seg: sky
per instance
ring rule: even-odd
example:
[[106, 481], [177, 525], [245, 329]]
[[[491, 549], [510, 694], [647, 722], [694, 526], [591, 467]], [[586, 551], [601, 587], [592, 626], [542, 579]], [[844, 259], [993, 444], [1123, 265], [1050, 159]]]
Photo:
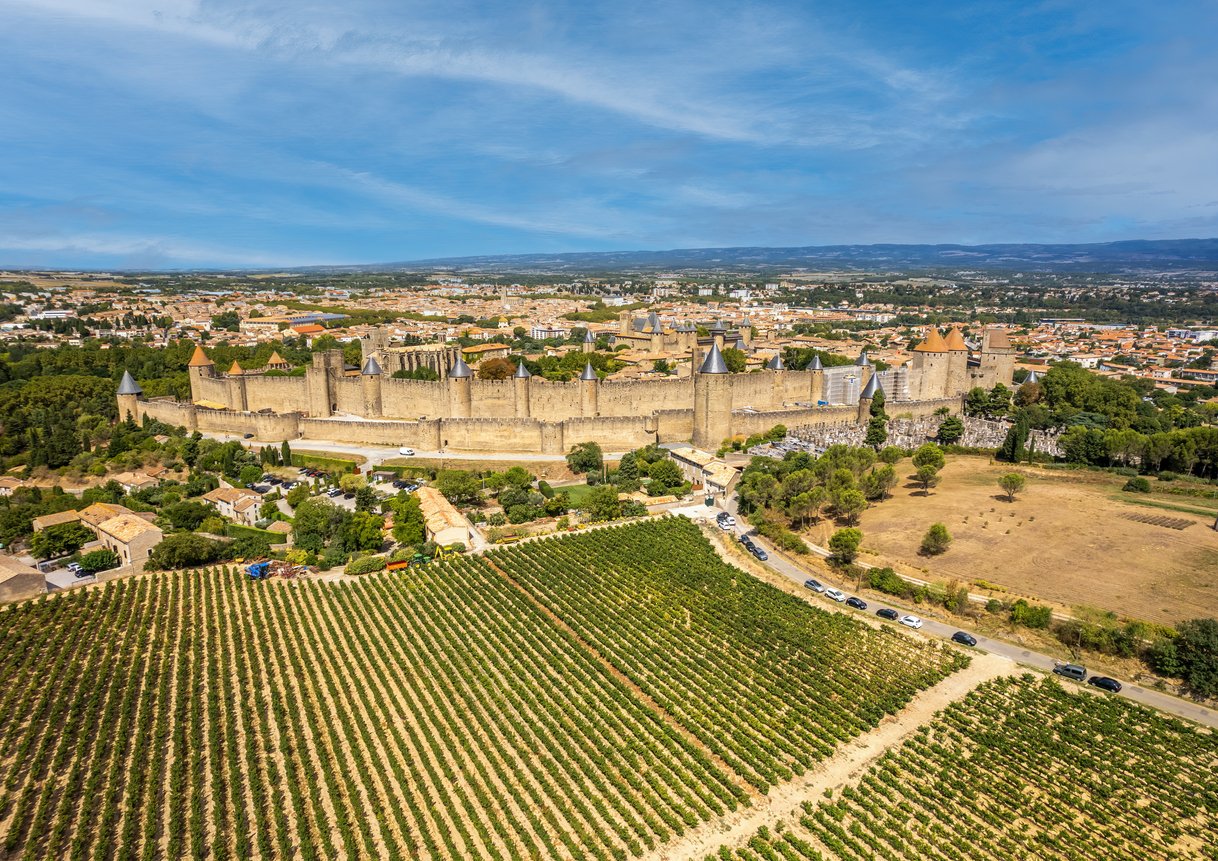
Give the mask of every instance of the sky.
[[1077, 242], [1218, 236], [1218, 4], [1210, 0], [1060, 0], [719, 2], [715, 0], [580, 2], [354, 0], [0, 0], [0, 267], [87, 269], [258, 268], [390, 262], [466, 255], [758, 245], [785, 246], [857, 243]]

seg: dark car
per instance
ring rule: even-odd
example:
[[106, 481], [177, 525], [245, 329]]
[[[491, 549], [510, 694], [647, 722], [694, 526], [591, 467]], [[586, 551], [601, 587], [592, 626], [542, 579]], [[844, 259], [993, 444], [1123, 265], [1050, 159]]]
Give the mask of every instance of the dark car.
[[738, 537], [739, 543], [747, 547], [753, 546], [752, 540], [747, 534], [743, 534]]
[[353, 499], [356, 495], [352, 492], [346, 492], [342, 493], [343, 499]]
[[966, 632], [958, 631], [951, 636], [951, 641], [971, 647], [976, 646], [977, 642], [976, 638]]
[[899, 615], [895, 610], [888, 608], [882, 608], [876, 611], [876, 615], [885, 619], [894, 621], [898, 619]]
[[815, 592], [823, 592], [825, 587], [817, 580], [810, 578], [804, 581], [804, 586]]
[[[93, 576], [93, 572], [85, 569], [81, 569], [73, 572], [75, 579], [81, 579], [91, 577]], [[1119, 684], [1118, 687], [1119, 690]]]
[[1101, 676], [1093, 676], [1088, 680], [1088, 684], [1109, 692], [1118, 693], [1122, 690], [1122, 684], [1118, 681], [1109, 677]]
[[856, 597], [852, 596], [847, 598], [846, 605], [859, 610], [867, 610], [867, 603]]
[[247, 433], [243, 435], [244, 440], [245, 439], [250, 439], [254, 438], [254, 434], [252, 433]]

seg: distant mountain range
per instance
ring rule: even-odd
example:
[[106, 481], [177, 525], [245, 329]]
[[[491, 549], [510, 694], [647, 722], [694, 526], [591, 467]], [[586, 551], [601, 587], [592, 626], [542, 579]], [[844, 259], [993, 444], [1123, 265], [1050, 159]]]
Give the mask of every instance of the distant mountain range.
[[548, 254], [527, 254], [434, 259], [353, 267], [326, 267], [338, 271], [415, 271], [579, 273], [610, 272], [753, 272], [838, 269], [879, 270], [908, 269], [963, 270], [967, 269], [1082, 272], [1218, 270], [1218, 238], [1167, 240], [1136, 240], [1090, 244], [898, 245], [894, 244], [814, 246], [778, 248], [746, 247]]

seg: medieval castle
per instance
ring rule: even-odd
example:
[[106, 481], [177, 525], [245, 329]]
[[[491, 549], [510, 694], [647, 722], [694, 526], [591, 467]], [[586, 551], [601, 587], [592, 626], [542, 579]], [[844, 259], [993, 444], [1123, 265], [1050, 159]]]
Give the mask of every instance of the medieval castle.
[[[261, 441], [312, 439], [441, 450], [562, 454], [581, 441], [597, 441], [606, 451], [624, 451], [652, 443], [687, 442], [712, 451], [733, 435], [763, 432], [776, 425], [821, 425], [866, 422], [875, 393], [883, 390], [889, 415], [921, 417], [944, 407], [957, 414], [968, 389], [1012, 382], [1015, 356], [1004, 329], [986, 329], [972, 354], [957, 328], [944, 337], [933, 328], [906, 364], [877, 373], [864, 352], [853, 365], [824, 368], [817, 359], [805, 370], [788, 370], [777, 354], [762, 371], [729, 374], [722, 352], [729, 346], [750, 349], [748, 326], [733, 334], [717, 323], [702, 337], [691, 324], [665, 327], [654, 313], [640, 322], [624, 314], [612, 339], [686, 353], [692, 360], [693, 375], [639, 380], [600, 380], [589, 363], [576, 381], [554, 382], [532, 376], [522, 364], [509, 380], [480, 380], [452, 344], [392, 348], [381, 332], [364, 339], [362, 369], [346, 368], [340, 351], [317, 352], [302, 377], [246, 372], [237, 364], [222, 374], [198, 347], [189, 365], [191, 400], [145, 399], [135, 380], [125, 377], [117, 395], [120, 417], [145, 415], [192, 430], [248, 434]], [[441, 377], [435, 381], [391, 378], [391, 372], [429, 366]], [[583, 350], [594, 349], [590, 336]]]

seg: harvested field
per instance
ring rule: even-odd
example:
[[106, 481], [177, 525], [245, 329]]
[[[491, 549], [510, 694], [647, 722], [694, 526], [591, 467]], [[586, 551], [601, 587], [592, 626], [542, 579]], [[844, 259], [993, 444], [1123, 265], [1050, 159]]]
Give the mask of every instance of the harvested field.
[[[995, 480], [1012, 467], [977, 457], [950, 456], [939, 486], [926, 496], [908, 481], [895, 489], [892, 498], [867, 510], [861, 518], [866, 560], [876, 563], [897, 562], [903, 571], [927, 579], [971, 583], [980, 579], [1003, 586], [1014, 596], [1036, 597], [1068, 608], [1086, 604], [1130, 617], [1165, 623], [1218, 615], [1218, 533], [1210, 528], [1215, 518], [1172, 511], [1155, 511], [1133, 504], [1148, 497], [1119, 492], [1125, 479], [1105, 473], [1018, 468], [1028, 477], [1027, 486], [1013, 503], [1006, 501]], [[918, 555], [921, 537], [933, 522], [945, 523], [954, 540], [948, 552], [932, 559]], [[833, 526], [825, 523], [812, 536], [822, 545]], [[896, 467], [902, 476], [912, 471], [907, 459]], [[1152, 500], [1181, 498], [1155, 494]], [[1137, 497], [1125, 503], [1121, 496]]]

